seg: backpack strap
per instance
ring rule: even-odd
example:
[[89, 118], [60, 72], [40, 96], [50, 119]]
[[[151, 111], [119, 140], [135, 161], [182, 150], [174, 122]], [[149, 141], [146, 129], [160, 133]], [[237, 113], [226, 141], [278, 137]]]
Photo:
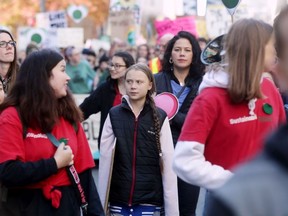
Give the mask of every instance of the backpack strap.
[[[66, 168], [66, 171], [71, 182], [77, 197], [80, 204], [81, 204], [81, 208], [84, 214], [87, 214], [87, 208], [88, 204], [84, 190], [82, 185], [81, 184], [80, 179], [74, 165], [70, 165], [64, 168]], [[62, 138], [59, 140], [53, 135], [50, 133], [46, 133], [46, 134], [48, 138], [55, 147], [58, 148], [60, 144], [60, 142], [64, 142], [66, 146], [68, 140], [64, 138]]]

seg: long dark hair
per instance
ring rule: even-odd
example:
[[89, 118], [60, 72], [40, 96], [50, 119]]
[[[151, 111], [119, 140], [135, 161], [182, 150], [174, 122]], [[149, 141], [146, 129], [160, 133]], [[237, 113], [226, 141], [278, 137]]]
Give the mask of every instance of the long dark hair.
[[135, 64], [135, 60], [134, 59], [130, 53], [124, 51], [118, 52], [113, 55], [114, 58], [114, 56], [122, 58], [125, 64], [126, 68], [128, 68], [132, 65]]
[[[5, 86], [4, 90], [6, 93], [11, 90], [11, 89], [15, 82], [17, 74], [17, 72], [19, 68], [17, 61], [17, 53], [16, 46], [14, 46], [14, 59], [11, 63], [9, 69], [7, 73], [7, 86]], [[0, 34], [4, 33], [9, 35], [12, 41], [15, 41], [12, 35], [9, 31], [2, 29], [0, 29]]]
[[162, 63], [163, 65], [163, 72], [169, 73], [173, 73], [171, 70], [172, 66], [173, 68], [173, 63], [170, 63], [169, 60], [171, 58], [171, 54], [175, 43], [176, 43], [176, 41], [182, 38], [187, 39], [190, 43], [192, 47], [193, 57], [190, 67], [188, 76], [195, 78], [201, 77], [204, 73], [205, 65], [201, 62], [200, 57], [201, 53], [201, 49], [197, 40], [192, 34], [186, 31], [181, 31], [171, 39], [168, 44], [164, 54], [164, 58]]
[[[150, 69], [146, 64], [140, 63], [136, 63], [128, 68], [125, 75], [125, 79], [126, 79], [127, 73], [132, 70], [137, 70], [141, 71], [146, 75], [148, 79], [152, 84], [152, 88], [149, 90], [148, 91], [146, 97], [146, 101], [148, 102], [152, 109], [153, 113], [154, 126], [155, 130], [156, 142], [157, 147], [160, 158], [161, 158], [162, 154], [162, 152], [160, 140], [160, 129], [161, 131], [160, 124], [159, 115], [153, 98], [152, 97], [153, 95], [156, 91], [156, 86], [155, 82], [154, 77]], [[161, 159], [160, 162], [162, 161]]]
[[15, 106], [19, 111], [22, 122], [26, 127], [35, 128], [33, 129], [40, 128], [42, 132], [46, 133], [51, 131], [61, 116], [72, 124], [80, 122], [82, 118], [81, 113], [74, 100], [71, 93], [68, 91], [66, 96], [59, 99], [57, 99], [54, 90], [50, 85], [49, 80], [52, 75], [52, 70], [63, 58], [60, 53], [49, 49], [44, 49], [42, 50], [31, 53], [24, 61], [21, 66], [14, 86], [2, 105], [0, 105], [0, 112], [10, 106]]

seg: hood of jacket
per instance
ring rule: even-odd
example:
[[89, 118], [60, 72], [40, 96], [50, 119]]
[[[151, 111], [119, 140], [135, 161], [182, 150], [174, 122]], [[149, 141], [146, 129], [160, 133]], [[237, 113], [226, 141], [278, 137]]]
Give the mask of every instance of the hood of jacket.
[[[217, 64], [218, 65], [214, 65], [210, 66], [210, 70], [206, 72], [203, 78], [203, 80], [199, 87], [199, 93], [205, 89], [205, 88], [214, 87], [223, 88], [227, 89], [228, 87], [229, 78], [229, 74], [225, 71], [223, 65]], [[249, 116], [253, 116], [255, 115], [254, 111], [256, 107], [256, 104], [257, 98], [255, 98], [248, 101]], [[262, 78], [261, 81], [262, 83]]]
[[206, 88], [212, 87], [227, 88], [228, 86], [229, 77], [228, 73], [224, 70], [224, 68], [220, 66], [214, 67], [212, 66], [210, 70], [206, 72], [203, 78], [203, 80], [199, 87], [199, 93]]

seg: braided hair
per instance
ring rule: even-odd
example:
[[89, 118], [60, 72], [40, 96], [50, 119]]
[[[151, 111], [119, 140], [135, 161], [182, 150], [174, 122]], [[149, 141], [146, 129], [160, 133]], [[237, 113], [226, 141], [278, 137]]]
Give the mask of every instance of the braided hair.
[[132, 70], [137, 70], [142, 71], [146, 75], [148, 79], [152, 84], [152, 88], [149, 90], [148, 91], [146, 96], [146, 100], [149, 104], [152, 109], [154, 123], [155, 133], [156, 143], [158, 151], [160, 161], [160, 165], [161, 171], [163, 167], [162, 162], [162, 157], [163, 155], [160, 140], [160, 134], [161, 128], [160, 124], [159, 113], [157, 109], [152, 95], [156, 93], [156, 87], [154, 77], [149, 67], [145, 64], [141, 63], [137, 63], [137, 64], [130, 66], [127, 70], [125, 75], [125, 79], [128, 72]]

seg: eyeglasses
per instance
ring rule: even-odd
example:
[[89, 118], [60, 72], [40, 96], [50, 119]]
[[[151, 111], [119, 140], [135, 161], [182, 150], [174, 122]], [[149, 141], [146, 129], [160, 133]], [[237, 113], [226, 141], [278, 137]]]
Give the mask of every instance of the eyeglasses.
[[12, 46], [16, 46], [16, 41], [10, 41], [8, 42], [4, 41], [0, 41], [0, 46], [1, 48], [5, 48], [9, 45], [8, 44]]
[[109, 69], [112, 69], [113, 67], [117, 70], [121, 68], [122, 67], [126, 67], [126, 65], [121, 65], [117, 64], [113, 65], [115, 64], [110, 64], [109, 67]]

